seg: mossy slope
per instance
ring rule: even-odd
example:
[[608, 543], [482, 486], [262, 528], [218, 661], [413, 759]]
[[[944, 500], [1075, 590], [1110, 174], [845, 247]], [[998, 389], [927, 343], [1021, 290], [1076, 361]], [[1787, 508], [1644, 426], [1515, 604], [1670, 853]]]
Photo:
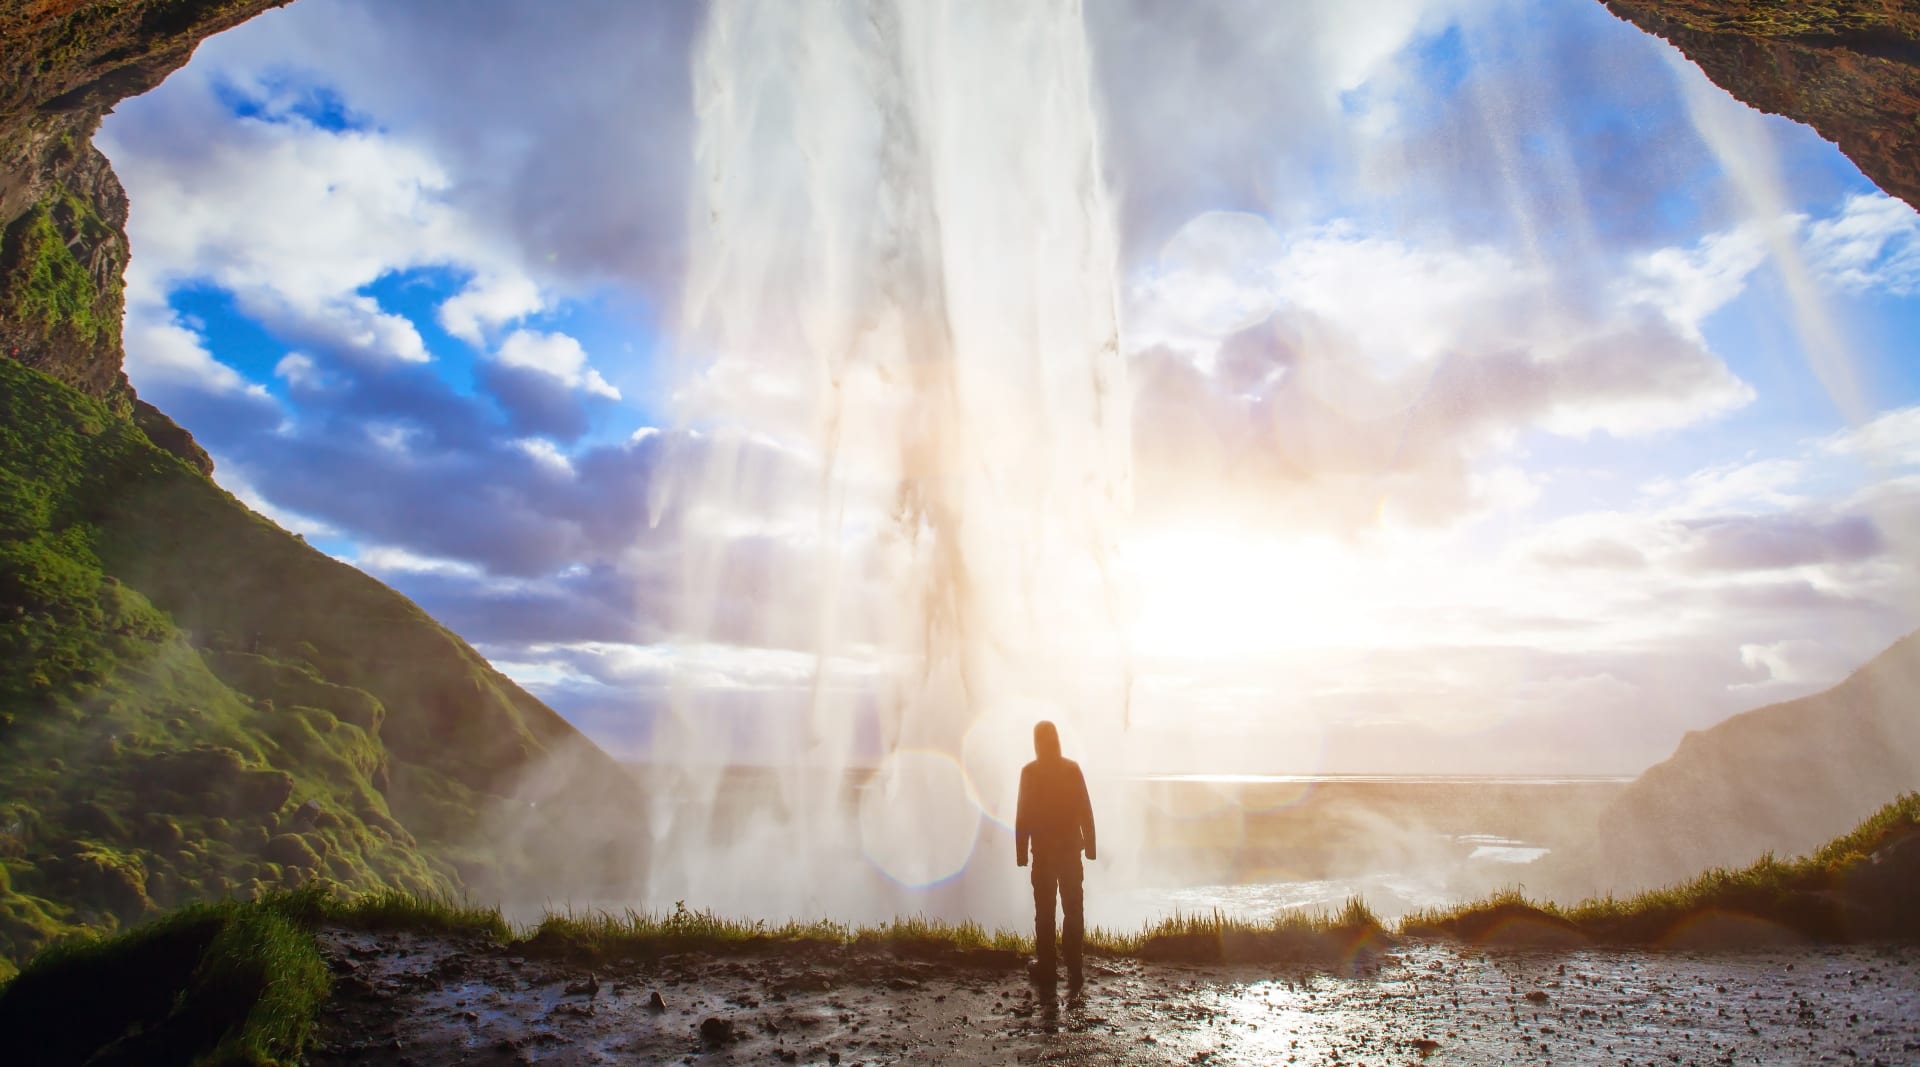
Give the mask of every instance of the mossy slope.
[[[69, 928], [111, 928], [181, 902], [328, 880], [355, 888], [397, 887], [418, 893], [450, 893], [492, 873], [523, 874], [551, 858], [485, 845], [487, 816], [544, 757], [564, 749], [576, 763], [570, 780], [594, 802], [632, 787], [622, 772], [567, 725], [404, 598], [256, 516], [101, 403], [20, 364], [0, 359], [0, 959], [17, 960]], [[556, 802], [554, 818], [580, 814]]]

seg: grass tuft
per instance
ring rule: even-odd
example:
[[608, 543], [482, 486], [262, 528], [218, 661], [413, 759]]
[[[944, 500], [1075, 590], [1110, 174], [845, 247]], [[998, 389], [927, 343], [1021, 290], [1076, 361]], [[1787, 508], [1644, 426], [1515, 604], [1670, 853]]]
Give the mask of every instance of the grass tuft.
[[38, 954], [0, 990], [0, 1029], [13, 1047], [35, 1049], [38, 1062], [53, 1067], [91, 1063], [189, 1063], [212, 1065], [277, 1065], [297, 1062], [328, 992], [328, 972], [301, 914], [301, 901], [285, 896], [252, 903], [234, 901], [193, 905], [114, 937], [83, 935], [63, 941]]
[[1894, 800], [1849, 832], [1806, 856], [1784, 861], [1768, 855], [1741, 869], [1714, 868], [1685, 883], [1619, 898], [1610, 895], [1567, 905], [1529, 898], [1519, 889], [1506, 889], [1483, 899], [1447, 908], [1422, 911], [1405, 916], [1398, 927], [1404, 935], [1452, 937], [1475, 942], [1580, 940], [1612, 945], [1654, 945], [1683, 939], [1705, 920], [1743, 928], [1750, 936], [1768, 931], [1814, 941], [1842, 941], [1861, 936], [1904, 936], [1919, 932], [1910, 909], [1883, 906], [1894, 896], [1911, 891], [1911, 885], [1882, 884], [1888, 877], [1868, 859], [1893, 841], [1920, 832], [1920, 793], [1908, 793]]
[[[679, 903], [671, 913], [605, 912], [550, 914], [531, 929], [515, 929], [499, 911], [443, 896], [391, 890], [341, 897], [334, 888], [311, 885], [258, 898], [188, 906], [114, 937], [74, 936], [39, 953], [0, 989], [0, 1029], [15, 1047], [32, 1047], [46, 1064], [177, 1062], [260, 1067], [298, 1062], [328, 991], [328, 975], [313, 935], [322, 926], [477, 936], [523, 951], [590, 960], [655, 958], [676, 953], [727, 955], [774, 951], [887, 951], [911, 955], [987, 953], [986, 963], [1010, 964], [1033, 945], [1020, 934], [917, 916], [868, 927], [825, 921], [774, 923], [729, 919]], [[1710, 871], [1685, 884], [1621, 899], [1609, 897], [1563, 906], [1508, 890], [1467, 905], [1412, 914], [1399, 924], [1398, 935], [1451, 937], [1480, 943], [1686, 945], [1674, 935], [1702, 917], [1735, 916], [1777, 926], [1820, 941], [1867, 934], [1912, 937], [1910, 859], [1887, 864], [1869, 858], [1920, 846], [1920, 794], [1907, 794], [1810, 856], [1786, 862], [1767, 857], [1743, 869]], [[1172, 962], [1340, 965], [1393, 941], [1384, 923], [1357, 897], [1333, 913], [1289, 911], [1258, 922], [1222, 914], [1176, 915], [1129, 933], [1092, 929], [1087, 946], [1091, 954]], [[1871, 926], [1875, 916], [1895, 916], [1906, 926]]]
[[324, 919], [335, 924], [368, 931], [401, 930], [442, 934], [476, 936], [501, 943], [512, 940], [513, 930], [498, 910], [443, 896], [422, 895], [395, 889], [385, 889], [340, 900], [328, 899], [323, 908]]

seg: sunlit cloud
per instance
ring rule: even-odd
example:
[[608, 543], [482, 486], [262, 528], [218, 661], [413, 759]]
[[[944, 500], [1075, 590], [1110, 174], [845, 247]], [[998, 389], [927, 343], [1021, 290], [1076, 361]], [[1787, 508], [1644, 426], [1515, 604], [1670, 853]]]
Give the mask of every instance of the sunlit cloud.
[[[1602, 9], [1432, 3], [1218, 3], [1098, 3], [1087, 10], [1107, 175], [1120, 202], [1120, 310], [1133, 392], [1134, 513], [1116, 546], [1138, 731], [1123, 754], [1144, 764], [1216, 758], [1225, 735], [1248, 771], [1371, 765], [1633, 769], [1664, 753], [1683, 730], [1830, 682], [1916, 622], [1920, 423], [1899, 353], [1869, 351], [1870, 325], [1899, 336], [1920, 281], [1916, 215], [1857, 179], [1801, 183], [1833, 150], [1746, 111]], [[216, 450], [222, 482], [253, 507], [398, 587], [580, 723], [642, 756], [654, 716], [731, 698], [727, 716], [800, 721], [819, 670], [818, 607], [835, 588], [847, 654], [828, 673], [866, 701], [907, 640], [876, 606], [901, 486], [881, 440], [842, 440], [825, 456], [812, 367], [718, 357], [704, 374], [669, 380], [640, 355], [676, 347], [657, 320], [676, 303], [685, 270], [695, 4], [545, 11], [495, 1], [452, 8], [306, 0], [207, 43], [192, 65], [109, 120], [101, 139], [133, 195], [126, 365], [136, 384]], [[885, 396], [889, 383], [857, 371], [829, 383], [854, 398]], [[731, 507], [687, 505], [701, 478], [735, 486]], [[1058, 671], [1106, 669], [1090, 639], [1061, 653]], [[825, 470], [850, 488], [823, 519]], [[672, 410], [725, 414], [676, 428]], [[1820, 401], [1808, 358], [1843, 410]]]

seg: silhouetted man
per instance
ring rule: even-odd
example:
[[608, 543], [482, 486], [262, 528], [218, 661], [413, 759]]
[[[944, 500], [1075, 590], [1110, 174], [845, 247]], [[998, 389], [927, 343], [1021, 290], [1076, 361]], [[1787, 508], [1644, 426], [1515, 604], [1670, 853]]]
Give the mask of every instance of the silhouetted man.
[[1081, 855], [1092, 861], [1096, 856], [1094, 821], [1084, 777], [1077, 762], [1063, 758], [1057, 729], [1051, 721], [1041, 721], [1034, 727], [1034, 744], [1037, 758], [1022, 769], [1015, 825], [1016, 858], [1018, 866], [1027, 866], [1031, 847], [1031, 883], [1034, 890], [1037, 958], [1033, 977], [1050, 985], [1056, 973], [1054, 908], [1056, 893], [1062, 905], [1062, 927], [1070, 986], [1077, 989], [1083, 981], [1082, 961], [1084, 932]]

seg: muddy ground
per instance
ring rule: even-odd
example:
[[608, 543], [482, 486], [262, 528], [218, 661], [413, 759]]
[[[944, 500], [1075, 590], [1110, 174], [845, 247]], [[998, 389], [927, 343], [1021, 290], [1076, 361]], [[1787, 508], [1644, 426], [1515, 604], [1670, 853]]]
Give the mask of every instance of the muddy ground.
[[322, 937], [337, 980], [311, 1064], [769, 1064], [1024, 1063], [1149, 1064], [1706, 1064], [1751, 1063], [1920, 1064], [1920, 953], [1892, 946], [1701, 954], [1600, 951], [1520, 952], [1414, 941], [1329, 967], [1199, 966], [1091, 960], [1088, 986], [1080, 997], [1035, 992], [1011, 954], [800, 951], [741, 957], [683, 956], [586, 967], [459, 939], [334, 931]]

